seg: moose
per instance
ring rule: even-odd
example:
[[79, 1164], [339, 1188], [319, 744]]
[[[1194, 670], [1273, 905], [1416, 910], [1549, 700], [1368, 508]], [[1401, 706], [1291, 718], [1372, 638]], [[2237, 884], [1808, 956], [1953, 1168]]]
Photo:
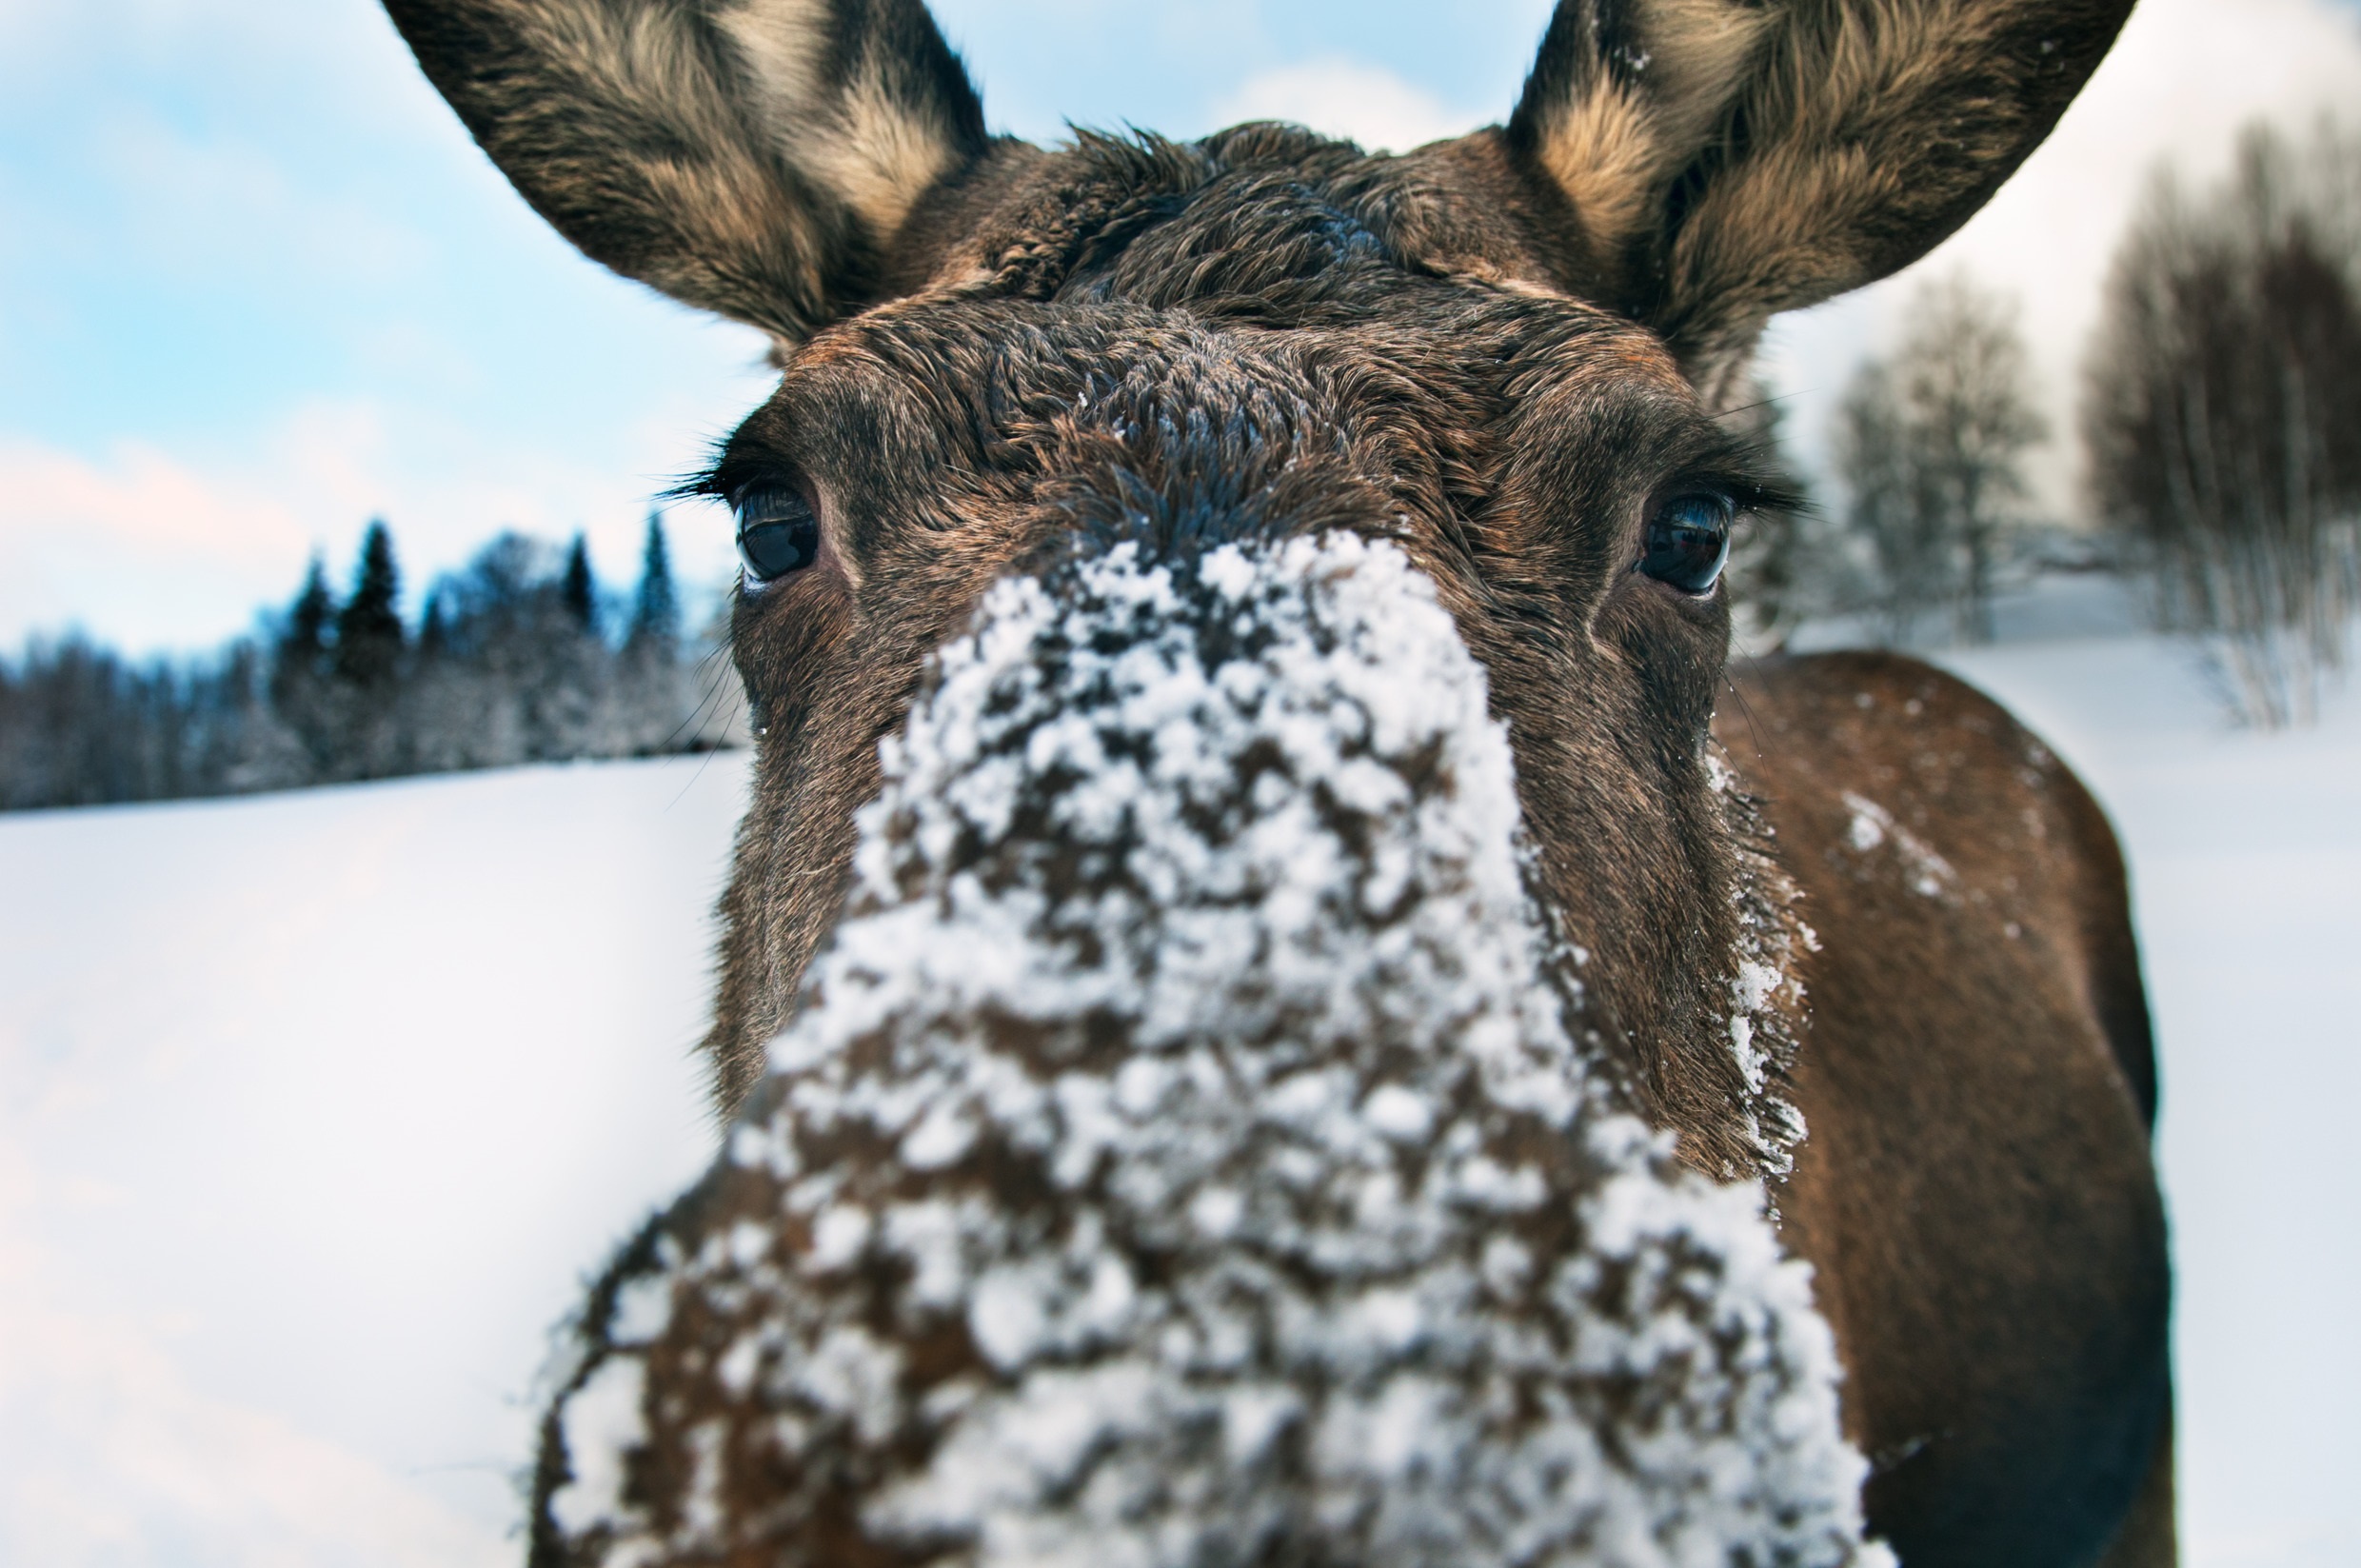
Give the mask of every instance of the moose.
[[918, 0], [386, 0], [424, 70], [523, 196], [594, 261], [771, 337], [781, 382], [694, 486], [734, 509], [743, 562], [733, 652], [759, 720], [754, 789], [727, 890], [710, 1055], [726, 1143], [710, 1175], [631, 1241], [592, 1289], [554, 1373], [528, 1523], [534, 1563], [1872, 1564], [2156, 1565], [2174, 1560], [2168, 1258], [2149, 1144], [2157, 1083], [2120, 856], [2103, 815], [2059, 760], [1989, 701], [1922, 664], [1869, 653], [1732, 663], [1725, 567], [1733, 530], [1795, 502], [1731, 416], [1767, 320], [1892, 274], [1956, 229], [2040, 142], [2113, 42], [2130, 0], [1563, 0], [1506, 126], [1387, 156], [1273, 123], [1181, 141], [1082, 132], [1050, 149], [989, 133], [978, 91]]

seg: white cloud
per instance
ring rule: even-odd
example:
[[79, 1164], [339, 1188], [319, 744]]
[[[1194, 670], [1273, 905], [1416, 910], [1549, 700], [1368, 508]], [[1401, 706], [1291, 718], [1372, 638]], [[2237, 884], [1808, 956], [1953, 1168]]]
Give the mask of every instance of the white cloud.
[[[719, 423], [753, 404], [744, 386], [725, 385], [708, 408], [660, 398], [627, 429], [623, 446], [589, 464], [559, 450], [514, 447], [500, 435], [410, 409], [365, 402], [309, 402], [234, 451], [205, 457], [129, 441], [94, 456], [0, 436], [0, 645], [74, 625], [133, 652], [206, 648], [248, 628], [255, 610], [291, 598], [308, 556], [317, 550], [341, 581], [367, 519], [387, 518], [412, 595], [437, 572], [457, 566], [503, 527], [560, 540], [585, 530], [603, 579], [621, 586], [635, 578], [644, 519], [653, 497], [696, 465]], [[725, 522], [696, 507], [675, 512], [669, 531], [677, 573], [691, 586], [720, 581], [733, 563]]]
[[57, 628], [69, 620], [101, 633], [134, 636], [144, 646], [208, 643], [239, 627], [245, 615], [225, 622], [226, 607], [279, 597], [310, 546], [309, 535], [288, 506], [263, 487], [200, 473], [149, 446], [126, 442], [96, 462], [29, 441], [0, 441], [0, 625], [13, 633]]
[[1325, 134], [1354, 141], [1370, 150], [1401, 151], [1475, 129], [1485, 117], [1457, 112], [1423, 89], [1380, 68], [1341, 58], [1332, 58], [1269, 70], [1250, 78], [1217, 105], [1213, 118], [1222, 126], [1256, 120], [1287, 120]]
[[2035, 475], [2044, 506], [2061, 516], [2074, 507], [2078, 458], [2073, 422], [2079, 366], [2113, 251], [2156, 165], [2168, 158], [2202, 179], [2225, 169], [2238, 129], [2257, 118], [2303, 130], [2321, 110], [2361, 105], [2361, 27], [2351, 7], [2315, 0], [2143, 0], [2113, 51], [2051, 137], [1983, 212], [1918, 266], [1872, 289], [1775, 325], [1765, 366], [1791, 398], [1795, 435], [1808, 460], [1819, 460], [1828, 418], [1859, 354], [1884, 343], [1921, 279], [1958, 268], [2015, 296], [2055, 432]]

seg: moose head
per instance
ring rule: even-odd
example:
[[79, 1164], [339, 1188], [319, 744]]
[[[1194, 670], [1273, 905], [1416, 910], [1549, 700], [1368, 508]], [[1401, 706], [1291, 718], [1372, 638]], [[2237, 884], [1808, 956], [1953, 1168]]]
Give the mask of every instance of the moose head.
[[1718, 423], [1768, 318], [1874, 281], [1920, 256], [1974, 212], [2042, 137], [2113, 38], [2121, 0], [1581, 1], [1561, 6], [1509, 124], [1392, 158], [1267, 124], [1184, 144], [1086, 134], [1055, 150], [988, 134], [982, 101], [917, 0], [388, 0], [426, 70], [518, 189], [588, 255], [679, 300], [769, 332], [784, 377], [700, 487], [736, 507], [746, 565], [733, 642], [763, 730], [755, 804], [741, 838], [711, 1051], [725, 1108], [747, 1094], [843, 899], [857, 806], [878, 791], [877, 741], [899, 723], [932, 651], [966, 625], [989, 585], [1081, 540], [1112, 541], [1143, 518], [1166, 549], [1338, 529], [1394, 540], [1433, 581], [1481, 664], [1511, 736], [1543, 890], [1592, 963], [1591, 1002], [1648, 1097], [1709, 1169], [1745, 1167], [1723, 1031], [1734, 945], [1731, 851], [1708, 789], [1705, 737], [1728, 641], [1718, 569], [1731, 530], [1784, 498], [1754, 451]]
[[[546, 1561], [891, 1561], [1083, 1551], [1042, 1518], [1164, 1520], [1121, 1538], [1158, 1559], [1526, 1560], [1525, 1550], [1599, 1563], [1659, 1560], [1613, 1532], [1669, 1514], [1574, 1508], [1575, 1430], [1637, 1490], [1703, 1498], [1673, 1559], [1836, 1561], [1858, 1524], [1809, 1302], [1705, 1181], [1778, 1174], [1802, 1130], [1780, 1088], [1795, 1043], [1791, 891], [1709, 737], [1730, 642], [1723, 567], [1734, 530], [1790, 498], [1728, 416], [1765, 323], [1905, 267], [1966, 221], [2042, 138], [2113, 40], [2124, 0], [1565, 0], [1507, 125], [1390, 157], [1268, 123], [1185, 142], [1081, 133], [1053, 149], [989, 134], [981, 100], [918, 0], [386, 0], [427, 73], [526, 198], [589, 256], [674, 298], [768, 332], [782, 381], [695, 486], [734, 509], [744, 567], [732, 633], [761, 742], [730, 889], [711, 1051], [722, 1106], [744, 1117], [726, 1168], [645, 1238], [600, 1289], [544, 1462], [536, 1540]], [[1574, 1098], [1551, 1112], [1489, 1078], [1374, 1093], [1385, 1053], [1466, 1045], [1471, 1015], [1379, 1008], [1342, 1094], [1395, 1181], [1520, 1170], [1589, 1217], [1571, 1231], [1429, 1216], [1468, 1280], [1577, 1279], [1466, 1355], [1533, 1374], [1408, 1378], [1439, 1341], [1409, 1329], [1358, 1371], [1279, 1349], [1290, 1310], [1339, 1322], [1421, 1309], [1313, 1288], [1336, 1260], [1301, 1230], [1236, 1359], [1277, 1358], [1254, 1388], [1188, 1400], [1237, 1369], [1200, 1320], [1177, 1384], [1105, 1376], [1116, 1342], [1171, 1341], [1196, 1279], [1252, 1295], [1233, 1265], [1284, 1159], [1240, 1182], [1200, 1172], [1118, 1200], [994, 1116], [933, 1113], [991, 1087], [944, 1064], [997, 1052], [1037, 1087], [1091, 1060], [1154, 1107], [1187, 1073], [1125, 1077], [1174, 974], [1136, 975], [1142, 999], [968, 1009], [940, 951], [996, 940], [960, 900], [1031, 898], [1026, 941], [1098, 962], [1128, 942], [1148, 970], [1192, 941], [1172, 912], [1274, 901], [1284, 878], [1222, 885], [1219, 861], [1300, 795], [1306, 832], [1361, 869], [1342, 935], [1290, 946], [1283, 920], [1206, 961], [1183, 1037], [1236, 1053], [1311, 1030], [1272, 954], [1379, 949], [1409, 917], [1364, 894], [1389, 864], [1458, 915], [1410, 943], [1449, 974], [1495, 973], [1490, 1006], [1530, 1049], [1510, 1080], [1558, 1071]], [[1382, 1449], [1425, 1419], [1518, 1462], [1454, 1471], [1489, 1499], [1446, 1531], [1334, 1447]], [[1182, 753], [1196, 760], [1169, 812], [1196, 846], [1141, 869], [1143, 808], [1092, 793], [1113, 770], [1137, 783]], [[1690, 1324], [1670, 1360], [1517, 1338], [1541, 1321]], [[1599, 1196], [1629, 1177], [1683, 1214], [1617, 1250]], [[977, 1502], [1000, 1443], [1073, 1446]], [[1149, 911], [1118, 938], [1059, 915], [1120, 895]], [[1167, 711], [1123, 661], [1134, 654], [1200, 693]], [[1228, 1059], [1230, 1092], [1286, 1102], [1285, 1078]], [[1682, 1306], [1652, 1296], [1687, 1260], [1720, 1282]], [[979, 1302], [1054, 1253], [1074, 1278]], [[1214, 712], [1253, 714], [1268, 733], [1206, 740]], [[1445, 1160], [1452, 1105], [1487, 1128]], [[1038, 1107], [1071, 1152], [1084, 1111]], [[1374, 790], [1305, 776], [1315, 751]], [[1650, 1393], [1683, 1378], [1720, 1379], [1712, 1397]], [[1650, 1466], [1648, 1442], [1687, 1444], [1683, 1464]], [[1413, 718], [1387, 741], [1388, 679]], [[602, 1409], [638, 1435], [599, 1447]], [[1751, 1459], [1711, 1459], [1714, 1423]], [[1284, 714], [1335, 743], [1288, 743]], [[896, 982], [906, 943], [939, 949]]]

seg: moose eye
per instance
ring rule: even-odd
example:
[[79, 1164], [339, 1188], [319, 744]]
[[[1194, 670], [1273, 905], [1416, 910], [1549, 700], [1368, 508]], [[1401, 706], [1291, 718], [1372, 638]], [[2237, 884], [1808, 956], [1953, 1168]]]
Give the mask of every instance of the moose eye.
[[747, 587], [755, 589], [811, 566], [818, 556], [820, 541], [819, 523], [810, 506], [791, 492], [764, 492], [747, 497], [739, 506], [737, 540]]
[[1691, 595], [1704, 595], [1716, 586], [1727, 560], [1731, 542], [1732, 506], [1719, 496], [1697, 495], [1679, 498], [1663, 505], [1648, 522], [1639, 571]]

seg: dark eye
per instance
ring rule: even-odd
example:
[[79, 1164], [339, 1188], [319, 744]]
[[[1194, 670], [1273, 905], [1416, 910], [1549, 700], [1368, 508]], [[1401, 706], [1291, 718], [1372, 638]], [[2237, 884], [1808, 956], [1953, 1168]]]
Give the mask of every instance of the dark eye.
[[752, 494], [740, 504], [737, 541], [747, 588], [757, 588], [813, 565], [821, 544], [819, 525], [811, 506], [792, 492], [772, 492]]
[[1678, 498], [1661, 506], [1648, 523], [1639, 571], [1689, 594], [1703, 595], [1715, 587], [1730, 550], [1732, 506], [1719, 496], [1700, 495]]

